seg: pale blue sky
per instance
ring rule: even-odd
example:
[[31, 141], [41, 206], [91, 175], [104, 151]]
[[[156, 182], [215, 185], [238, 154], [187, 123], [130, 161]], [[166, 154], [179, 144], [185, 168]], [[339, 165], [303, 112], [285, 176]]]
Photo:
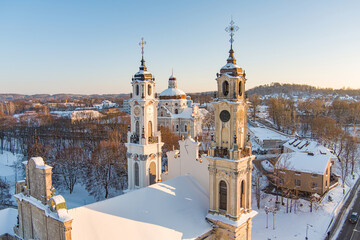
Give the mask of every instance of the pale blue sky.
[[138, 69], [142, 52], [138, 44], [142, 36], [146, 39], [145, 57], [148, 68], [154, 75], [157, 83], [156, 88], [158, 93], [167, 87], [167, 81], [173, 67], [178, 82], [178, 86], [187, 92], [216, 90], [215, 77], [220, 68], [225, 65], [229, 48], [228, 35], [224, 30], [232, 17], [240, 29], [235, 36], [234, 49], [238, 64], [245, 69], [248, 77], [247, 88], [273, 82], [303, 83], [317, 86], [338, 88], [345, 87], [360, 88], [360, 1], [307, 0], [219, 1], [169, 1], [61, 0], [0, 0], [0, 93], [23, 93], [27, 94], [42, 93], [129, 93], [131, 77]]

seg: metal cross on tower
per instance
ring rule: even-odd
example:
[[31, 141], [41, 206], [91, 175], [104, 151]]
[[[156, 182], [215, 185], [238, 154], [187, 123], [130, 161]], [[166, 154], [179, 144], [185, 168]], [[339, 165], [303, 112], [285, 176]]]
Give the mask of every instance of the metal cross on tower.
[[142, 52], [142, 59], [144, 56], [144, 45], [146, 44], [146, 40], [145, 42], [143, 37], [142, 36], [141, 41], [139, 44], [141, 46]]
[[235, 25], [234, 26], [234, 22], [235, 21], [231, 20], [230, 25], [227, 27], [226, 27], [225, 31], [229, 33], [230, 33], [230, 40], [229, 40], [231, 44], [231, 50], [232, 48], [232, 44], [234, 40], [233, 39], [234, 33], [239, 30], [239, 27]]

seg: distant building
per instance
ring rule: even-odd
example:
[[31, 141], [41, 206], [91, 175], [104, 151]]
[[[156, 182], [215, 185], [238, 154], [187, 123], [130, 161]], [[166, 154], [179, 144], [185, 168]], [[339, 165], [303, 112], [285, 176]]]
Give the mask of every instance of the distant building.
[[330, 168], [331, 164], [329, 155], [316, 155], [309, 153], [294, 152], [292, 153], [285, 153], [280, 156], [277, 161], [275, 165], [275, 173], [277, 177], [277, 185], [282, 188], [290, 189], [307, 194], [311, 194], [316, 193], [321, 195], [328, 191], [330, 187]]
[[201, 134], [202, 128], [202, 121], [204, 117], [208, 111], [205, 109], [200, 109], [198, 105], [193, 103], [190, 96], [186, 96], [185, 92], [177, 88], [177, 81], [175, 77], [171, 74], [168, 84], [168, 88], [163, 91], [159, 94], [158, 117], [158, 125], [159, 127], [163, 126], [167, 127], [176, 134], [180, 136], [187, 136], [189, 133], [193, 138]]
[[102, 117], [103, 115], [97, 111], [95, 110], [82, 110], [78, 111], [73, 111], [71, 114], [70, 119], [71, 117], [71, 122], [81, 121], [85, 120], [89, 120], [98, 119]]
[[129, 102], [129, 100], [125, 100], [124, 99], [123, 104], [121, 107], [121, 111], [127, 113], [127, 114], [131, 114], [131, 110]]
[[94, 105], [94, 107], [100, 110], [105, 109], [114, 108], [119, 106], [117, 104], [112, 102], [108, 100], [103, 100], [101, 104], [98, 104]]
[[277, 152], [279, 152], [285, 142], [287, 142], [289, 138], [282, 134], [278, 132], [269, 129], [265, 127], [249, 127], [248, 130], [249, 133], [258, 144], [264, 149], [271, 150]]

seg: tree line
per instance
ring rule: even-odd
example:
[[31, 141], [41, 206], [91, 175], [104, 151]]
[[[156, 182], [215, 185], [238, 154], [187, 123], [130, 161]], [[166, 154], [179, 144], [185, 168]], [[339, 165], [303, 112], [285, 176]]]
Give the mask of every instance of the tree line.
[[39, 113], [22, 118], [17, 119], [12, 116], [4, 115], [0, 118], [0, 149], [23, 154], [25, 159], [36, 156], [41, 156], [49, 165], [53, 166], [53, 183], [56, 189], [65, 189], [72, 193], [74, 189], [75, 184], [80, 183], [85, 185], [90, 194], [97, 199], [108, 198], [113, 190], [120, 190], [126, 188], [127, 178], [127, 169], [126, 148], [124, 144], [127, 140], [127, 134], [129, 123], [129, 115], [120, 112], [120, 113], [105, 114], [101, 119], [94, 120], [90, 119], [73, 123], [67, 118], [58, 118], [45, 113]]

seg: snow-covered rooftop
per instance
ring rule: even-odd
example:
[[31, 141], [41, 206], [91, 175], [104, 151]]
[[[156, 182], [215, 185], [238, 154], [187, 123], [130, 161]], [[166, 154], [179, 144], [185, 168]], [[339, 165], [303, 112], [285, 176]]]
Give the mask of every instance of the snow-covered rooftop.
[[237, 65], [232, 63], [228, 63], [221, 68], [222, 69], [232, 69], [239, 68], [241, 67]]
[[209, 198], [206, 192], [196, 181], [192, 176], [186, 175], [147, 187], [116, 197], [103, 201], [69, 210], [69, 215], [73, 218], [72, 229], [72, 235], [73, 239], [124, 239], [194, 239], [211, 230], [211, 225], [205, 220], [209, 207]]
[[328, 164], [330, 160], [330, 156], [328, 155], [310, 155], [307, 153], [297, 152], [293, 152], [291, 153], [285, 153], [280, 156], [276, 164], [276, 168], [281, 169], [279, 168], [284, 168], [284, 169], [302, 172], [304, 172], [316, 174], [324, 174], [325, 171]]
[[336, 156], [327, 148], [315, 141], [310, 140], [306, 139], [298, 139], [294, 138], [285, 143], [284, 144], [283, 146], [296, 152], [304, 152], [318, 154], [326, 154], [330, 156], [332, 158], [336, 158]]
[[183, 111], [181, 113], [177, 114], [172, 113], [166, 106], [162, 106], [162, 108], [164, 108], [170, 116], [166, 117], [157, 117], [160, 118], [177, 118], [188, 119], [192, 118], [193, 114], [193, 108], [189, 107], [183, 108]]
[[11, 208], [5, 208], [7, 209], [0, 210], [0, 236], [4, 234], [8, 234], [14, 236], [14, 232], [13, 229], [17, 222], [17, 217], [18, 213], [17, 209]]
[[269, 129], [264, 127], [253, 127], [250, 125], [248, 125], [248, 130], [254, 134], [257, 138], [263, 141], [264, 140], [278, 140], [287, 141], [288, 139], [289, 138], [285, 136]]
[[183, 91], [177, 88], [168, 88], [166, 89], [159, 94], [159, 96], [168, 96], [166, 97], [176, 96], [187, 95]]

